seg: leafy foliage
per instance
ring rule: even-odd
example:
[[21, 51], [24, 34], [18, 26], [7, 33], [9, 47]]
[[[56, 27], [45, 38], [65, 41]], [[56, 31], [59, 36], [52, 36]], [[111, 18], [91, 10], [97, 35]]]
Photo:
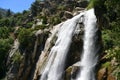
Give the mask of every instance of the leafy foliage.
[[6, 13], [6, 17], [10, 17], [12, 14], [11, 10], [9, 8]]
[[10, 33], [13, 32], [13, 28], [12, 30], [9, 26], [9, 28], [7, 27], [0, 27], [0, 75], [1, 73], [0, 78], [3, 77], [4, 73], [5, 75], [5, 69], [6, 69], [5, 65], [6, 63], [5, 62], [9, 51], [13, 43], [13, 38], [11, 38]]
[[20, 44], [20, 48], [23, 49], [27, 49], [31, 50], [33, 48], [33, 44], [35, 43], [33, 43], [35, 39], [35, 34], [34, 36], [33, 31], [34, 30], [30, 29], [21, 28], [19, 31], [18, 37]]
[[89, 9], [93, 8], [96, 0], [90, 0], [89, 4], [87, 8], [88, 9]]
[[11, 38], [7, 38], [9, 39], [0, 39], [0, 75], [1, 73], [0, 78], [3, 77], [4, 73], [5, 75], [5, 68], [6, 70], [5, 64], [7, 63], [5, 61], [8, 54], [9, 49], [10, 51], [11, 46], [13, 43], [13, 39]]
[[43, 9], [42, 8], [39, 3], [40, 2], [36, 0], [31, 6], [31, 14], [32, 12], [33, 16], [37, 16], [38, 12], [39, 12]]
[[[119, 80], [120, 78], [119, 79], [120, 73], [120, 53], [119, 55], [120, 51], [120, 7], [119, 9], [120, 5], [120, 0], [96, 0], [95, 4], [94, 2], [93, 4], [96, 9], [96, 13], [98, 18], [100, 21], [99, 17], [100, 18], [102, 19], [100, 20], [107, 20], [107, 24], [103, 22], [102, 25], [104, 24], [106, 26], [102, 26], [102, 37], [104, 45], [104, 51], [106, 54], [106, 58], [110, 60], [113, 60], [111, 59], [115, 58], [117, 63], [119, 64], [117, 65], [116, 66], [116, 76], [117, 80]], [[104, 19], [103, 18], [104, 16]]]

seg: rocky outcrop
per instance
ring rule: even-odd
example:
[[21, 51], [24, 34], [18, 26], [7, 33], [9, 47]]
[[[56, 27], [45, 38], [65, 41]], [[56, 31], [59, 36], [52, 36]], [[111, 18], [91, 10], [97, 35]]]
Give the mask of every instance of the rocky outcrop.
[[7, 80], [12, 80], [16, 78], [19, 67], [19, 63], [16, 63], [16, 60], [14, 58], [16, 54], [19, 54], [19, 50], [18, 52], [19, 48], [19, 41], [16, 39], [14, 42], [14, 44], [10, 51], [9, 56], [8, 54], [7, 64], [6, 62], [7, 67], [9, 70], [7, 74], [8, 76], [7, 75]]
[[10, 52], [7, 63], [9, 70], [7, 74], [7, 80], [32, 80], [34, 72], [36, 65], [37, 59], [38, 61], [39, 56], [41, 53], [41, 52], [44, 48], [45, 42], [48, 37], [49, 31], [50, 30], [47, 29], [43, 30], [38, 30], [35, 34], [35, 38], [36, 36], [35, 42], [31, 42], [34, 43], [32, 52], [27, 52], [25, 48], [24, 50], [26, 51], [22, 51], [25, 53], [21, 53], [21, 51], [19, 49], [18, 40], [16, 40], [14, 45]]
[[41, 54], [37, 63], [36, 69], [34, 75], [33, 80], [38, 80], [41, 75], [43, 69], [46, 62], [46, 60], [51, 49], [51, 48], [54, 44], [56, 40], [56, 35], [60, 27], [58, 26], [62, 25], [62, 23], [58, 25], [53, 27], [53, 30], [52, 28], [50, 32], [51, 34], [50, 33], [49, 37], [46, 42], [45, 45], [45, 47]]
[[116, 80], [116, 79], [112, 73], [112, 71], [110, 69], [106, 68], [101, 68], [98, 72], [98, 80]]
[[70, 12], [69, 11], [65, 11], [64, 14], [65, 18], [67, 18], [68, 19], [73, 17], [73, 14]]
[[73, 65], [68, 67], [65, 72], [65, 76], [64, 80], [69, 80], [74, 79], [72, 80], [76, 79], [78, 72], [79, 74], [80, 68], [80, 62], [78, 62], [74, 64]]

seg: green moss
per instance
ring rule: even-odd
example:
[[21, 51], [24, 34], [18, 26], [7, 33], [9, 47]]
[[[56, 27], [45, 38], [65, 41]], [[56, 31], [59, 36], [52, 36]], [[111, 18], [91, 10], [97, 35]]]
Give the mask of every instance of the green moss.
[[87, 10], [93, 8], [97, 7], [102, 8], [103, 4], [104, 6], [104, 1], [106, 0], [90, 0], [88, 7], [87, 5]]
[[90, 0], [88, 7], [87, 5], [87, 10], [93, 8], [95, 3], [95, 0]]
[[111, 62], [107, 62], [103, 64], [102, 63], [102, 67], [107, 68], [109, 68], [111, 64], [109, 63]]

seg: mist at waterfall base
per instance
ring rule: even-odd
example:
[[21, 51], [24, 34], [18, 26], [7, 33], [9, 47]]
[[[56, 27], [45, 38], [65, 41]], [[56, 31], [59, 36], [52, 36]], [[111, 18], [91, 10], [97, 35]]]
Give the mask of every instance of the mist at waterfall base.
[[[100, 46], [96, 47], [96, 35], [95, 35], [98, 28], [97, 27], [96, 20], [97, 20], [95, 15], [94, 13], [94, 9], [89, 9], [91, 10], [85, 11], [74, 17], [73, 18], [66, 21], [60, 25], [56, 26], [59, 28], [57, 33], [56, 35], [57, 39], [54, 46], [52, 47], [48, 57], [47, 59], [47, 63], [46, 63], [41, 76], [40, 79], [41, 80], [63, 80], [62, 76], [64, 73], [65, 61], [67, 57], [68, 53], [72, 40], [72, 38], [75, 33], [77, 26], [81, 25], [78, 23], [83, 23], [85, 31], [84, 34], [84, 39], [83, 51], [80, 63], [80, 72], [76, 80], [96, 80], [95, 75], [95, 67], [98, 61], [98, 51], [99, 47]], [[71, 80], [73, 80], [72, 77]]]

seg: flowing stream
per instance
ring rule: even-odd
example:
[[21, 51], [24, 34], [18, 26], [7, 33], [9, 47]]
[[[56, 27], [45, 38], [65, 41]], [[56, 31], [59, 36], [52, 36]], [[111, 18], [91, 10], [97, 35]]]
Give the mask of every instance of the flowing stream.
[[94, 9], [89, 9], [91, 10], [86, 11], [84, 17], [84, 24], [85, 30], [84, 39], [83, 54], [81, 57], [80, 68], [80, 73], [77, 80], [96, 80], [96, 79], [95, 75], [96, 77], [95, 71], [96, 73], [95, 69], [97, 68], [95, 68], [98, 61], [98, 55], [99, 55], [98, 53], [100, 48], [98, 44], [97, 46], [98, 39], [98, 35], [96, 35], [96, 34], [98, 30], [98, 28], [96, 22], [97, 21], [96, 17], [94, 13]]

